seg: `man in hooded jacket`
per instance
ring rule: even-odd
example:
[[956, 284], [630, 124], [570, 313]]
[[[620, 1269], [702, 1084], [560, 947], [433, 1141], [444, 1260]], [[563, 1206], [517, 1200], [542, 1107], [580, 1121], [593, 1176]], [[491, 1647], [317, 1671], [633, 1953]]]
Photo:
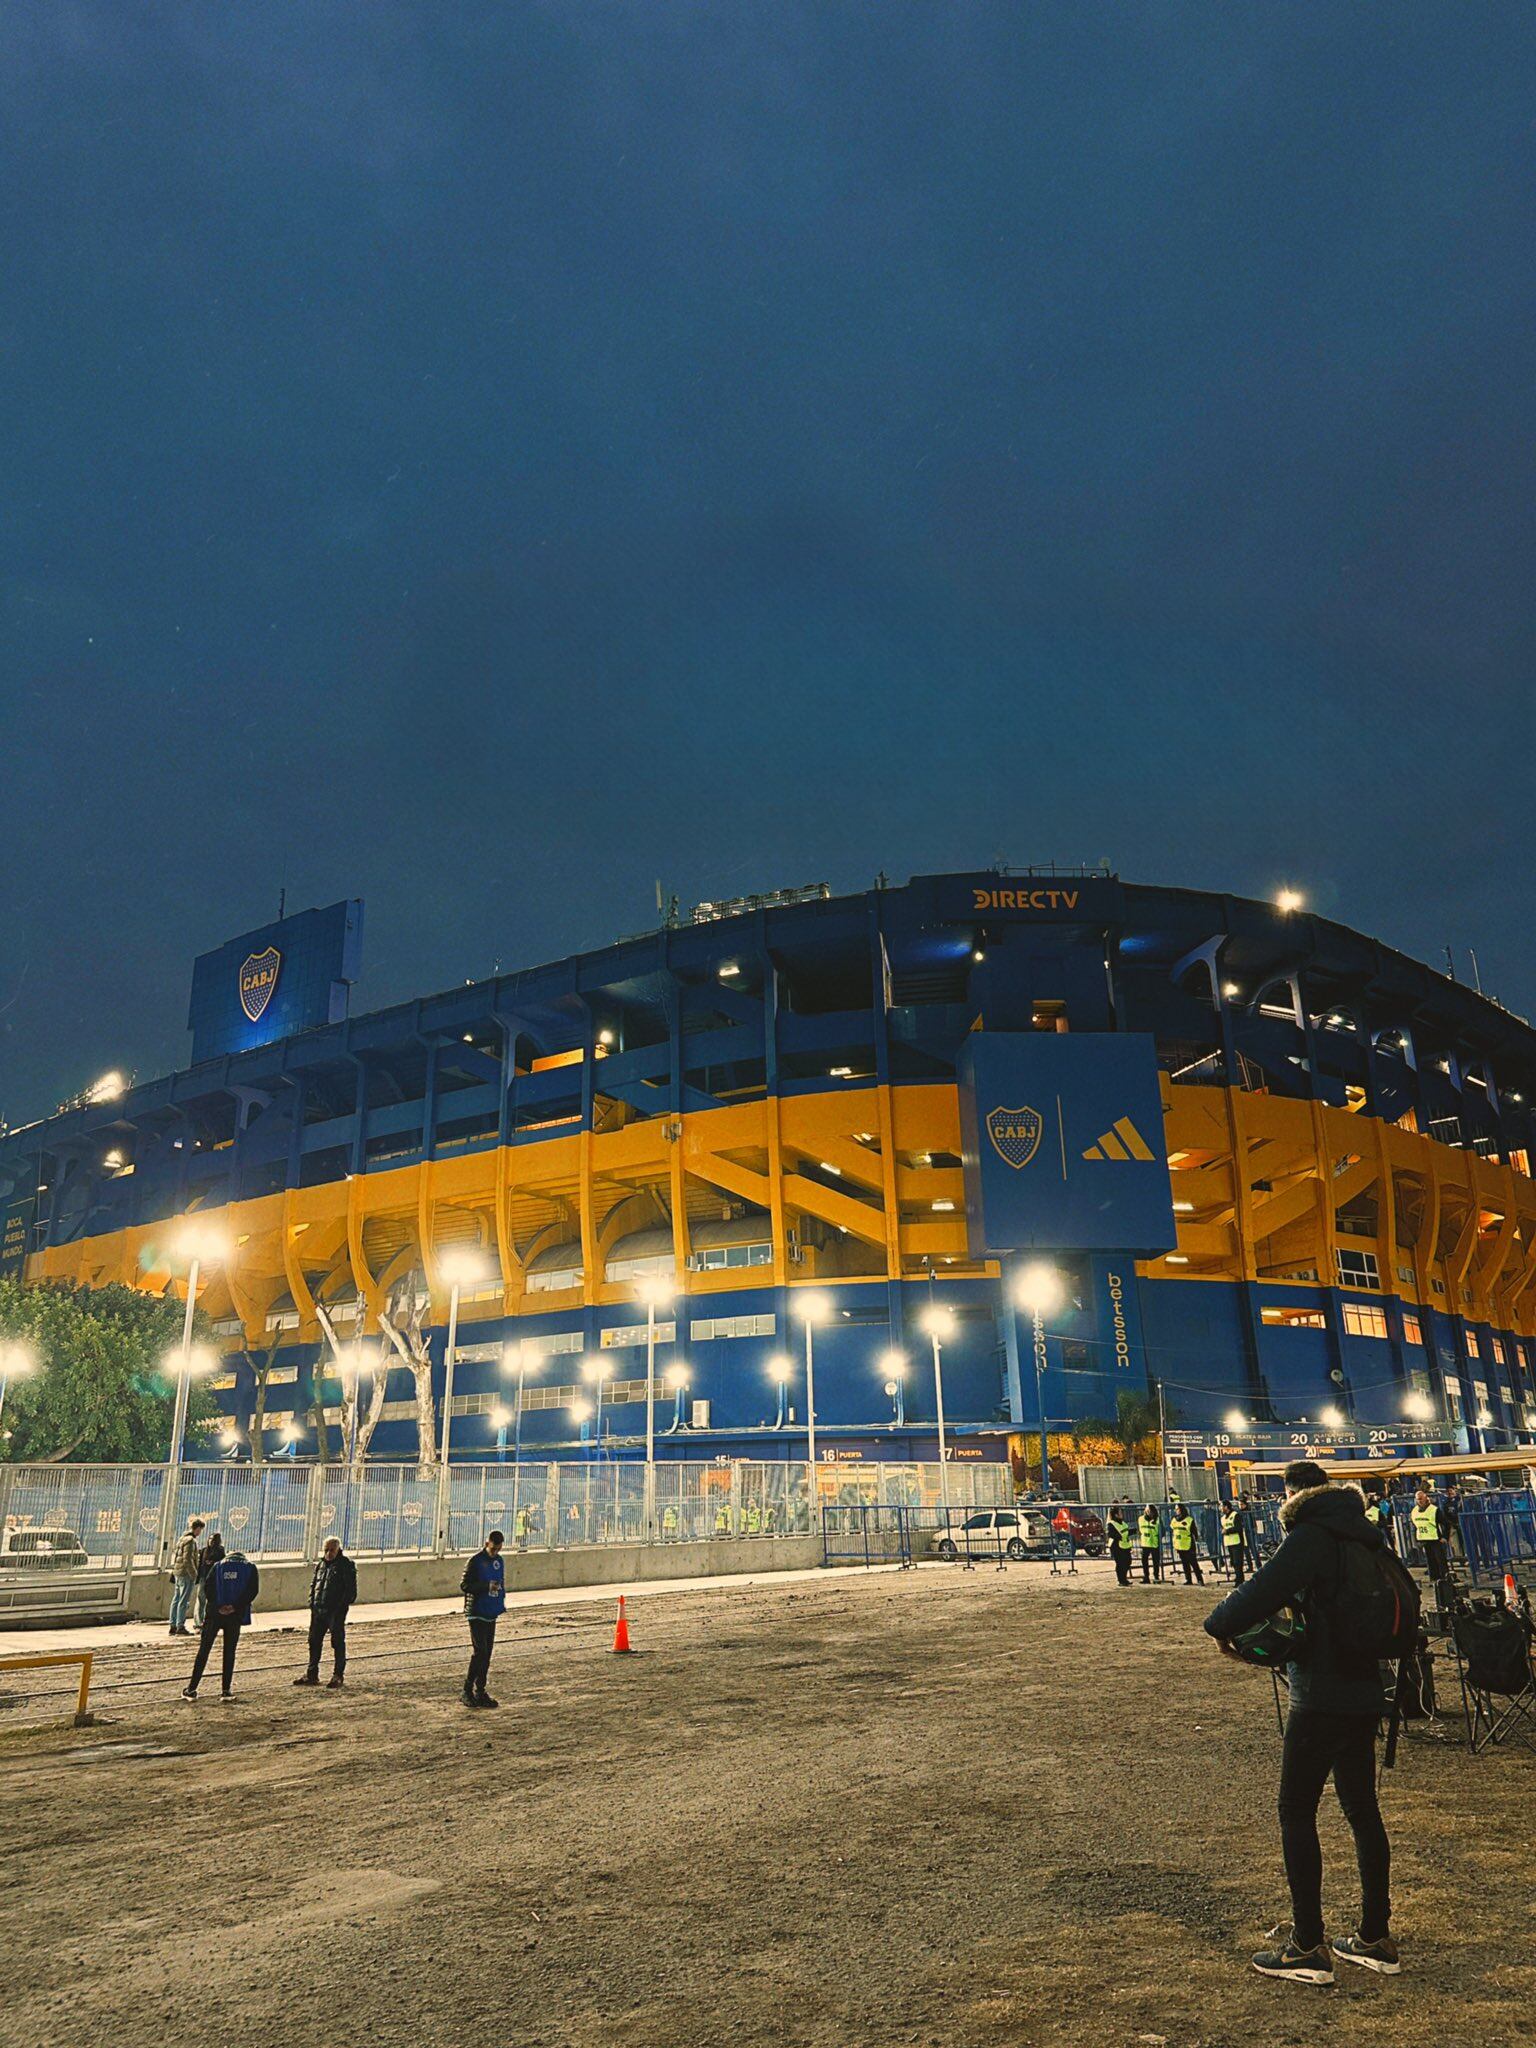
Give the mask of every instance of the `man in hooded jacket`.
[[[1363, 1497], [1355, 1486], [1334, 1486], [1320, 1465], [1301, 1459], [1285, 1469], [1286, 1499], [1279, 1515], [1285, 1536], [1274, 1556], [1245, 1584], [1237, 1587], [1206, 1617], [1205, 1630], [1226, 1650], [1233, 1638], [1288, 1606], [1299, 1608], [1305, 1623], [1304, 1653], [1288, 1665], [1289, 1697], [1278, 1804], [1285, 1866], [1293, 1904], [1293, 1924], [1272, 1930], [1270, 1947], [1252, 1957], [1259, 1972], [1309, 1983], [1332, 1984], [1334, 1955], [1382, 1974], [1397, 1974], [1401, 1965], [1389, 1928], [1389, 1842], [1377, 1800], [1375, 1737], [1385, 1703], [1378, 1662], [1352, 1646], [1336, 1606], [1347, 1544], [1381, 1548], [1385, 1539], [1366, 1515]], [[1354, 1839], [1363, 1895], [1358, 1932], [1327, 1943], [1322, 1912], [1322, 1864], [1316, 1813], [1330, 1773]]]

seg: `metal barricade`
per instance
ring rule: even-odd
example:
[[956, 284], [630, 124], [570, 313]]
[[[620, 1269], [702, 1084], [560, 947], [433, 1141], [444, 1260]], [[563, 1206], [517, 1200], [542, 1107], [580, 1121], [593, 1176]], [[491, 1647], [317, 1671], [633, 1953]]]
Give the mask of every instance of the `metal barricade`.
[[822, 1509], [823, 1566], [856, 1564], [869, 1565], [895, 1563], [906, 1569], [913, 1563], [909, 1517], [914, 1511], [898, 1503], [861, 1503], [850, 1505], [829, 1505]]

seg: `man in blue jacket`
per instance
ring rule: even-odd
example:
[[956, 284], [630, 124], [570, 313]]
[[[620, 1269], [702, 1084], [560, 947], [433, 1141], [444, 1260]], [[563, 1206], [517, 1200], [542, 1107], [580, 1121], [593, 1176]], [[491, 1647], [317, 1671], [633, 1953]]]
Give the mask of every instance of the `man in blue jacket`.
[[215, 1563], [207, 1573], [208, 1603], [190, 1680], [181, 1697], [194, 1702], [215, 1638], [223, 1636], [221, 1700], [227, 1702], [233, 1697], [232, 1682], [240, 1630], [250, 1622], [252, 1604], [259, 1594], [259, 1569], [240, 1551], [232, 1551]]
[[[1293, 1905], [1293, 1924], [1272, 1930], [1269, 1947], [1251, 1959], [1261, 1973], [1307, 1983], [1333, 1984], [1333, 1955], [1382, 1974], [1398, 1974], [1401, 1965], [1389, 1928], [1389, 1845], [1375, 1790], [1375, 1737], [1385, 1703], [1378, 1662], [1352, 1646], [1336, 1600], [1342, 1584], [1346, 1545], [1382, 1546], [1385, 1538], [1365, 1514], [1363, 1497], [1354, 1486], [1334, 1486], [1317, 1463], [1301, 1459], [1285, 1469], [1286, 1498], [1279, 1516], [1285, 1536], [1277, 1552], [1247, 1583], [1234, 1589], [1207, 1617], [1204, 1629], [1227, 1651], [1231, 1639], [1288, 1606], [1298, 1607], [1306, 1625], [1301, 1657], [1288, 1665], [1289, 1708], [1284, 1737], [1279, 1803], [1284, 1862]], [[1322, 1862], [1316, 1811], [1330, 1773], [1354, 1838], [1363, 1895], [1358, 1933], [1327, 1943], [1322, 1912]]]
[[494, 1646], [496, 1624], [505, 1607], [503, 1544], [503, 1532], [495, 1529], [489, 1533], [482, 1548], [468, 1562], [460, 1584], [473, 1648], [462, 1693], [465, 1705], [476, 1709], [495, 1708], [499, 1704], [487, 1691], [488, 1674]]

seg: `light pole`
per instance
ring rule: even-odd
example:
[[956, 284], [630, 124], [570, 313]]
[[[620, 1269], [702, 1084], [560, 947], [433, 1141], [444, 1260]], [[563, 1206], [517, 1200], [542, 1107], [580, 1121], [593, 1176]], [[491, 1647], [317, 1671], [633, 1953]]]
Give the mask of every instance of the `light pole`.
[[643, 1522], [647, 1540], [654, 1540], [656, 1532], [655, 1495], [655, 1362], [657, 1309], [673, 1301], [673, 1291], [665, 1279], [657, 1276], [645, 1276], [636, 1283], [635, 1297], [645, 1303], [647, 1315], [646, 1355], [647, 1359], [646, 1424], [646, 1453], [643, 1507]]
[[449, 1248], [439, 1260], [439, 1272], [450, 1284], [450, 1307], [445, 1358], [445, 1380], [440, 1452], [441, 1469], [438, 1488], [438, 1555], [442, 1554], [448, 1541], [451, 1510], [450, 1453], [459, 1310], [461, 1293], [466, 1285], [473, 1286], [487, 1278], [483, 1257], [470, 1247]]
[[1019, 1273], [1014, 1283], [1013, 1295], [1016, 1305], [1031, 1316], [1042, 1471], [1041, 1493], [1049, 1493], [1048, 1429], [1043, 1390], [1047, 1361], [1044, 1320], [1061, 1306], [1065, 1293], [1062, 1275], [1047, 1262], [1032, 1262]]
[[767, 1371], [777, 1390], [777, 1412], [773, 1427], [777, 1430], [782, 1430], [788, 1426], [788, 1389], [794, 1370], [792, 1360], [784, 1353], [774, 1355], [768, 1362]]
[[814, 1472], [816, 1461], [815, 1429], [816, 1417], [814, 1379], [814, 1349], [813, 1334], [815, 1326], [828, 1320], [832, 1311], [828, 1297], [818, 1292], [800, 1294], [794, 1301], [794, 1312], [803, 1321], [805, 1342], [808, 1463], [812, 1472], [811, 1484], [814, 1502], [815, 1486]]
[[506, 1458], [508, 1427], [512, 1420], [512, 1411], [502, 1403], [492, 1409], [490, 1418], [497, 1431], [497, 1452], [498, 1462], [504, 1463]]
[[27, 1377], [37, 1369], [37, 1360], [30, 1347], [20, 1340], [10, 1340], [0, 1345], [0, 1416], [3, 1416], [5, 1397], [11, 1379]]
[[[514, 1413], [514, 1470], [520, 1466], [521, 1431], [524, 1401], [525, 1376], [530, 1366], [530, 1349], [526, 1343], [514, 1341], [503, 1346], [501, 1364], [503, 1373], [515, 1370], [516, 1382]], [[537, 1370], [540, 1354], [532, 1353], [532, 1369]]]
[[922, 1318], [922, 1326], [930, 1337], [934, 1372], [941, 1499], [941, 1506], [947, 1512], [949, 1504], [947, 1477], [947, 1454], [943, 1398], [941, 1353], [942, 1341], [953, 1334], [955, 1323], [953, 1312], [943, 1304], [935, 1304], [926, 1310]]
[[892, 1348], [883, 1353], [878, 1362], [879, 1369], [885, 1373], [884, 1391], [893, 1403], [892, 1428], [905, 1428], [904, 1385], [909, 1362], [902, 1351]]
[[603, 1389], [605, 1381], [613, 1382], [613, 1373], [600, 1356], [588, 1356], [581, 1361], [580, 1371], [582, 1379], [595, 1390], [595, 1413], [594, 1432], [597, 1458], [601, 1457], [602, 1443]]
[[176, 1233], [175, 1252], [188, 1260], [187, 1292], [181, 1343], [175, 1368], [176, 1386], [167, 1474], [163, 1491], [160, 1542], [162, 1562], [168, 1561], [189, 1403], [190, 1382], [193, 1370], [192, 1336], [197, 1296], [203, 1270], [224, 1254], [224, 1241], [210, 1225], [189, 1221]]

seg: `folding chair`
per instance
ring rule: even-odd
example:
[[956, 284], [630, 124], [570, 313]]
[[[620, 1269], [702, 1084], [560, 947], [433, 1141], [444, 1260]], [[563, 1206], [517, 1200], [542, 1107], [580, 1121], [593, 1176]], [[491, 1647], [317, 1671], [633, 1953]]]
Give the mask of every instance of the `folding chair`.
[[1485, 1600], [1459, 1602], [1450, 1633], [1462, 1690], [1464, 1721], [1470, 1750], [1475, 1754], [1514, 1735], [1536, 1752], [1536, 1667], [1532, 1660], [1533, 1629], [1529, 1614]]

